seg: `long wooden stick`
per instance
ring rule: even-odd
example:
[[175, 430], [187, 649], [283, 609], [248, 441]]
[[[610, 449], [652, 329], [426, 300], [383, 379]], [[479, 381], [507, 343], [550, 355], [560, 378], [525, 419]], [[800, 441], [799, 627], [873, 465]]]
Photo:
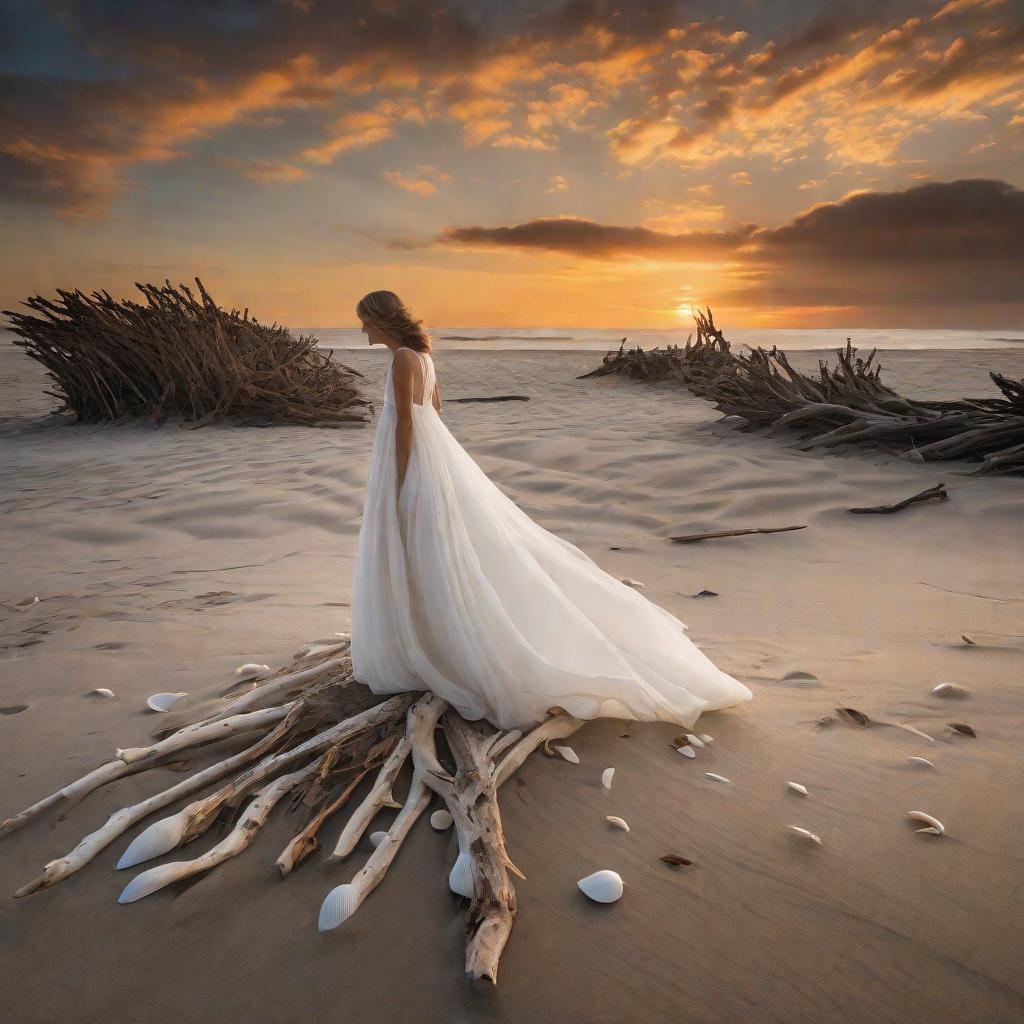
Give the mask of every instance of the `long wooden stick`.
[[692, 543], [705, 540], [759, 534], [769, 534], [807, 529], [806, 525], [795, 525], [786, 527], [772, 528], [750, 528], [691, 535], [675, 536], [669, 538], [673, 543]]

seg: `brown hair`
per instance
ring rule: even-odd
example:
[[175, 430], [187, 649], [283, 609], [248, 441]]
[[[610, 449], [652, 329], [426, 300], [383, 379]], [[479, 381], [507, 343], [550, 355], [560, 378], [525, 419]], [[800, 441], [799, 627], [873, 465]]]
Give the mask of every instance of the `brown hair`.
[[393, 291], [379, 290], [367, 294], [358, 303], [356, 309], [357, 316], [362, 320], [385, 331], [403, 346], [422, 352], [429, 352], [431, 348], [431, 340], [422, 326], [422, 320], [414, 319], [410, 310]]

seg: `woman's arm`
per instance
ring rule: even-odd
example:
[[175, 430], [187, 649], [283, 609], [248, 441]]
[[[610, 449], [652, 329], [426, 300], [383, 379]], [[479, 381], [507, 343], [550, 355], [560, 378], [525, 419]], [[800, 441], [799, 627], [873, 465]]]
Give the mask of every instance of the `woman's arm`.
[[396, 464], [399, 493], [403, 485], [413, 444], [413, 399], [416, 376], [414, 362], [418, 360], [413, 352], [401, 350], [395, 354], [392, 367], [392, 383], [397, 413], [396, 436]]
[[434, 408], [437, 412], [441, 412], [441, 402], [439, 386], [435, 380], [432, 396], [432, 403]]

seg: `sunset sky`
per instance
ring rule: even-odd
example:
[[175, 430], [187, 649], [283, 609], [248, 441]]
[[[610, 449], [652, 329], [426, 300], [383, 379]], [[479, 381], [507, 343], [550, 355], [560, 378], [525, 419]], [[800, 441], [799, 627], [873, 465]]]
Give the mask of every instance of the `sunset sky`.
[[430, 326], [670, 327], [686, 321], [692, 303], [711, 304], [721, 325], [1024, 328], [1024, 8], [1020, 0], [858, 3], [760, 2], [404, 2], [400, 0], [205, 2], [199, 0], [22, 2], [0, 2], [0, 309], [61, 286], [128, 294], [135, 280], [203, 280], [218, 300], [294, 326], [355, 326], [355, 300], [374, 287], [395, 289]]

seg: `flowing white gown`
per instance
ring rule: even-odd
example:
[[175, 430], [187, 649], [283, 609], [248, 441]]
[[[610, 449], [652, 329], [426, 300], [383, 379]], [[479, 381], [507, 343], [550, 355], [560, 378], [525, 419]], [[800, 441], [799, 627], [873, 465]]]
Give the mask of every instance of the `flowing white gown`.
[[581, 719], [600, 717], [669, 721], [692, 728], [701, 712], [734, 705], [753, 697], [747, 686], [718, 669], [685, 634], [683, 622], [601, 569], [579, 549], [536, 524], [489, 479], [449, 431], [431, 402], [435, 379], [432, 358], [419, 352], [422, 372], [413, 409], [413, 445], [400, 495], [397, 486], [396, 413], [391, 367], [387, 374], [384, 403], [374, 440], [357, 551], [352, 596], [352, 656], [355, 677], [377, 694], [429, 689], [471, 720], [485, 718], [501, 729], [531, 727], [556, 706]]

